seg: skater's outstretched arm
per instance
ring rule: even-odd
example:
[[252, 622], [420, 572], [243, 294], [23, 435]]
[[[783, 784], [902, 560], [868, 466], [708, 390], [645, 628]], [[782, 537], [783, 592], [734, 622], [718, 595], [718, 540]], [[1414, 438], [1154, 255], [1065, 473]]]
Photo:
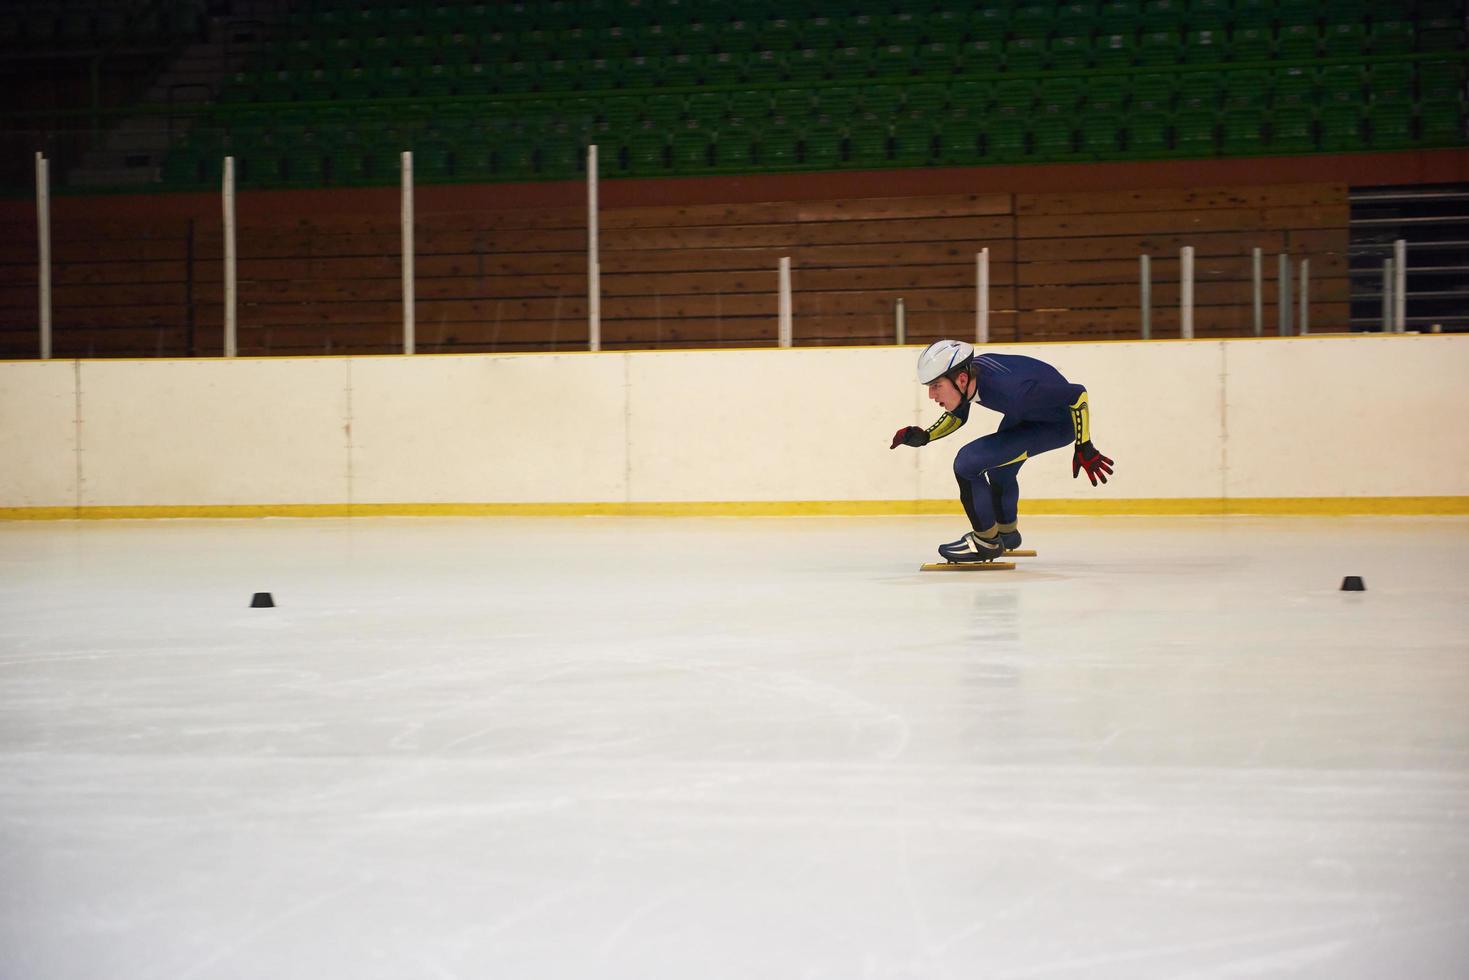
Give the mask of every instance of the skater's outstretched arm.
[[1084, 468], [1093, 486], [1097, 485], [1099, 480], [1104, 485], [1107, 481], [1107, 477], [1113, 473], [1113, 460], [1101, 454], [1093, 445], [1090, 439], [1089, 424], [1089, 406], [1086, 392], [1083, 388], [1078, 398], [1069, 405], [1075, 436], [1075, 448], [1073, 458], [1073, 478], [1075, 479]]
[[968, 414], [968, 403], [962, 403], [959, 410], [954, 413], [944, 412], [938, 420], [925, 430], [916, 426], [909, 426], [899, 429], [895, 434], [889, 449], [894, 449], [899, 445], [906, 445], [917, 448], [927, 445], [931, 441], [942, 438], [956, 431], [964, 425]]

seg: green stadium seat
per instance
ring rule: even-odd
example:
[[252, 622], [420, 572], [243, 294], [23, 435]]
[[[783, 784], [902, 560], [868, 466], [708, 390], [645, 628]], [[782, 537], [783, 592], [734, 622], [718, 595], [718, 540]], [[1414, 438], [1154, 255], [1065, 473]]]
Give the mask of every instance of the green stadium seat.
[[996, 117], [990, 120], [987, 127], [985, 145], [987, 158], [999, 162], [1007, 162], [1022, 159], [1029, 153], [1026, 119], [1019, 117]]
[[962, 73], [990, 73], [1000, 71], [1004, 66], [1004, 57], [1003, 48], [1000, 42], [987, 39], [973, 39], [963, 43], [957, 47], [957, 70]]
[[886, 165], [890, 160], [889, 145], [891, 136], [887, 119], [874, 113], [867, 113], [849, 128], [847, 137], [848, 151], [846, 163], [858, 167], [878, 167]]
[[998, 4], [988, 4], [981, 8], [974, 10], [969, 19], [968, 37], [975, 40], [987, 40], [999, 43], [1004, 39], [1008, 31], [1009, 8]]
[[824, 79], [827, 71], [826, 57], [820, 49], [808, 48], [799, 48], [787, 55], [785, 63], [788, 78], [793, 82], [810, 83]]
[[1097, 11], [1095, 2], [1074, 2], [1059, 5], [1056, 9], [1056, 20], [1055, 33], [1059, 36], [1075, 36], [1089, 39], [1097, 31]]
[[678, 87], [688, 87], [698, 85], [703, 78], [703, 58], [687, 53], [680, 53], [667, 56], [662, 60], [660, 78], [663, 85]]
[[790, 170], [800, 165], [801, 151], [801, 130], [793, 126], [785, 125], [774, 125], [761, 130], [756, 148], [759, 162], [762, 167], [775, 170]]
[[1295, 24], [1287, 26], [1282, 26], [1279, 31], [1276, 49], [1277, 57], [1288, 60], [1302, 60], [1313, 59], [1318, 56], [1320, 41], [1316, 26], [1312, 24]]
[[746, 126], [728, 122], [717, 133], [713, 147], [715, 167], [747, 169], [759, 166], [758, 151], [758, 142], [755, 131]]
[[974, 164], [982, 160], [983, 132], [980, 122], [967, 112], [947, 114], [936, 127], [936, 162], [953, 166]]
[[704, 76], [706, 84], [715, 85], [729, 85], [741, 83], [743, 79], [743, 57], [729, 52], [717, 52], [704, 58]]
[[1119, 135], [1123, 127], [1122, 117], [1116, 114], [1092, 112], [1081, 117], [1079, 129], [1079, 148], [1081, 153], [1095, 159], [1108, 159], [1118, 156], [1121, 151]]
[[1396, 149], [1413, 145], [1412, 119], [1408, 108], [1396, 106], [1372, 107], [1367, 117], [1368, 146], [1378, 149]]
[[626, 164], [627, 172], [634, 175], [649, 176], [667, 172], [667, 147], [662, 129], [649, 121], [631, 135], [625, 144]]
[[1130, 34], [1111, 33], [1097, 36], [1093, 48], [1093, 64], [1098, 68], [1120, 68], [1132, 65], [1135, 57], [1135, 44], [1134, 35]]
[[1091, 50], [1090, 37], [1069, 34], [1056, 37], [1050, 41], [1047, 51], [1047, 61], [1050, 68], [1057, 71], [1081, 71], [1087, 68], [1091, 59]]
[[894, 116], [904, 104], [904, 88], [898, 85], [872, 85], [862, 88], [860, 95], [860, 105], [864, 113], [875, 114], [884, 118]]
[[1242, 27], [1250, 28], [1261, 27], [1268, 28], [1275, 21], [1275, 0], [1231, 0], [1231, 19], [1237, 28]]
[[801, 46], [801, 32], [797, 24], [793, 21], [782, 18], [762, 22], [756, 29], [757, 49], [770, 50], [784, 53], [792, 51]]
[[817, 107], [820, 114], [828, 116], [836, 120], [843, 120], [853, 117], [858, 113], [861, 99], [859, 89], [847, 86], [823, 88], [817, 92]]
[[674, 133], [670, 141], [671, 167], [675, 172], [686, 173], [696, 173], [708, 170], [714, 163], [713, 145], [710, 133], [691, 119], [683, 127]]
[[844, 141], [842, 128], [831, 119], [821, 118], [799, 133], [797, 148], [799, 165], [815, 169], [829, 170], [838, 168], [845, 162], [843, 147]]
[[1035, 155], [1041, 159], [1060, 160], [1076, 155], [1077, 149], [1071, 114], [1055, 106], [1043, 107], [1038, 116], [1033, 120], [1031, 128]]
[[752, 22], [741, 20], [732, 20], [721, 25], [714, 38], [716, 50], [737, 54], [748, 54], [756, 49], [758, 37], [756, 27]]
[[1180, 75], [1177, 90], [1177, 106], [1180, 116], [1185, 112], [1196, 112], [1208, 115], [1211, 119], [1219, 104], [1220, 78], [1216, 72], [1190, 72]]
[[1185, 21], [1187, 4], [1181, 0], [1147, 0], [1143, 5], [1141, 22], [1145, 25], [1145, 31], [1179, 31]]
[[816, 113], [816, 101], [811, 91], [803, 87], [775, 90], [771, 95], [771, 114], [781, 117], [794, 124], [799, 125], [801, 121]]
[[841, 40], [841, 34], [836, 22], [830, 17], [822, 16], [808, 19], [799, 24], [798, 29], [802, 45], [819, 50], [828, 51], [835, 49]]
[[1054, 22], [1054, 12], [1051, 3], [1026, 3], [1012, 9], [1008, 26], [1010, 34], [1017, 38], [1032, 38], [1044, 40], [1052, 33]]
[[1418, 87], [1420, 99], [1425, 102], [1445, 104], [1462, 102], [1464, 97], [1466, 64], [1462, 62], [1425, 62], [1417, 64]]
[[874, 75], [881, 77], [903, 77], [913, 73], [915, 65], [915, 55], [913, 47], [907, 44], [894, 43], [877, 48], [873, 54], [872, 63]]
[[1131, 103], [1134, 109], [1148, 112], [1170, 110], [1178, 85], [1177, 77], [1171, 74], [1154, 73], [1143, 75], [1132, 76], [1130, 85]]
[[849, 14], [839, 23], [843, 46], [869, 48], [877, 47], [879, 40], [877, 19], [871, 14], [858, 12], [849, 8]]
[[1398, 62], [1372, 65], [1369, 77], [1369, 101], [1372, 106], [1403, 106], [1405, 116], [1407, 108], [1413, 101], [1413, 70], [1410, 64]]
[[914, 64], [915, 73], [922, 76], [946, 76], [954, 73], [959, 68], [957, 44], [947, 41], [935, 41], [921, 46], [915, 51]]
[[1150, 31], [1139, 36], [1136, 52], [1138, 64], [1148, 66], [1167, 66], [1175, 64], [1179, 61], [1182, 50], [1178, 34], [1170, 31]]
[[724, 92], [699, 92], [689, 96], [686, 103], [687, 118], [699, 120], [705, 128], [714, 129], [725, 117], [727, 110], [727, 98]]
[[771, 50], [760, 50], [747, 57], [745, 64], [745, 78], [753, 84], [775, 83], [784, 79], [784, 63], [779, 53]]
[[1265, 70], [1243, 69], [1223, 73], [1222, 108], [1229, 109], [1262, 108], [1268, 104], [1270, 96], [1271, 73]]
[[923, 31], [919, 38], [926, 37], [932, 42], [942, 42], [957, 44], [968, 35], [970, 17], [965, 11], [951, 8], [936, 10], [923, 19]]
[[1270, 27], [1237, 27], [1232, 32], [1230, 40], [1230, 49], [1234, 62], [1246, 62], [1270, 60], [1274, 57], [1274, 38]]
[[1321, 149], [1329, 151], [1348, 152], [1359, 150], [1363, 147], [1362, 122], [1362, 112], [1360, 104], [1334, 104], [1323, 108], [1320, 113]]
[[856, 80], [869, 76], [871, 67], [869, 49], [864, 47], [848, 46], [831, 51], [828, 61], [828, 74], [834, 80], [849, 81]]
[[763, 119], [771, 115], [771, 92], [764, 90], [739, 90], [730, 94], [728, 111], [731, 117], [752, 121]]
[[1298, 108], [1314, 106], [1317, 102], [1315, 70], [1310, 68], [1277, 69], [1273, 74], [1272, 85], [1272, 105], [1278, 108]]
[[1140, 5], [1136, 0], [1114, 0], [1101, 5], [1098, 15], [1098, 29], [1100, 34], [1124, 34], [1133, 35], [1137, 33], [1144, 22]]
[[1364, 102], [1365, 71], [1363, 65], [1332, 65], [1322, 69], [1319, 78], [1323, 104], [1343, 104], [1359, 106]]
[[1182, 110], [1176, 114], [1173, 121], [1174, 137], [1174, 149], [1181, 155], [1191, 157], [1207, 157], [1216, 154], [1216, 137], [1215, 116], [1213, 112], [1203, 109], [1197, 110]]
[[1329, 58], [1355, 57], [1364, 57], [1368, 48], [1367, 31], [1361, 20], [1347, 23], [1334, 22], [1328, 25], [1325, 30], [1322, 41], [1322, 55]]
[[1419, 122], [1422, 142], [1435, 146], [1463, 145], [1466, 141], [1464, 119], [1464, 105], [1460, 102], [1448, 103], [1424, 103], [1420, 108]]
[[1070, 114], [1080, 102], [1083, 97], [1086, 83], [1082, 78], [1042, 78], [1037, 90], [1036, 97], [1043, 112], [1050, 107]]
[[1253, 108], [1228, 109], [1220, 115], [1220, 146], [1225, 155], [1247, 155], [1261, 151], [1264, 147], [1265, 114], [1261, 110]]
[[1186, 34], [1182, 51], [1182, 59], [1185, 63], [1192, 64], [1218, 63], [1227, 60], [1230, 56], [1227, 33], [1222, 30], [1210, 28], [1191, 30]]
[[1126, 121], [1125, 144], [1130, 155], [1144, 157], [1159, 156], [1171, 151], [1169, 136], [1171, 121], [1169, 114], [1161, 111], [1130, 112]]
[[1289, 152], [1302, 152], [1314, 150], [1316, 146], [1314, 131], [1314, 111], [1305, 105], [1273, 110], [1270, 117], [1270, 149]]
[[931, 115], [938, 113], [945, 105], [948, 99], [948, 92], [946, 86], [935, 83], [918, 83], [907, 88], [906, 93], [905, 105], [910, 110], [921, 111]]
[[1465, 45], [1464, 21], [1462, 11], [1457, 18], [1444, 18], [1419, 21], [1416, 29], [1418, 50], [1424, 52], [1462, 52]]
[[924, 23], [920, 17], [911, 12], [902, 12], [880, 18], [877, 25], [880, 38], [885, 45], [904, 45], [915, 48], [924, 35]]
[[1368, 38], [1371, 52], [1375, 55], [1404, 54], [1413, 52], [1415, 44], [1415, 31], [1412, 23], [1407, 21], [1379, 21], [1375, 20], [1369, 32]]
[[1188, 30], [1221, 32], [1227, 30], [1233, 19], [1233, 5], [1231, 0], [1192, 0], [1187, 13], [1186, 22]]
[[1022, 115], [1029, 113], [1035, 104], [1038, 85], [1034, 80], [1006, 80], [992, 87], [994, 111]]
[[1038, 71], [1044, 67], [1046, 55], [1046, 42], [1044, 38], [1032, 37], [1018, 37], [1006, 42], [1004, 47], [1006, 70], [1014, 72]]
[[934, 157], [934, 133], [932, 125], [927, 118], [906, 117], [896, 122], [892, 130], [893, 162], [905, 166], [920, 166], [928, 164]]
[[987, 110], [993, 91], [993, 83], [972, 81], [957, 81], [949, 88], [948, 105], [951, 110], [961, 110], [967, 113], [976, 114]]
[[1088, 80], [1084, 90], [1087, 101], [1088, 117], [1093, 114], [1104, 114], [1109, 116], [1120, 112], [1127, 103], [1130, 85], [1129, 80], [1124, 76], [1096, 76]]

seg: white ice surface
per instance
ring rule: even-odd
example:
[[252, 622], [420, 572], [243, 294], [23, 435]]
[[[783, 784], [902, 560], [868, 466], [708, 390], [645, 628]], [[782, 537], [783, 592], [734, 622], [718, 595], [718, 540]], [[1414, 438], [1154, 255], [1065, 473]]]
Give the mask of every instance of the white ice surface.
[[[722, 520], [374, 520], [0, 524], [0, 979], [293, 978], [1010, 978], [1469, 978], [1469, 519], [1029, 519], [1022, 530], [1041, 555], [1013, 573], [919, 574], [917, 566], [962, 529], [951, 518]], [[254, 591], [272, 591], [279, 608], [247, 609]], [[1348, 573], [1365, 577], [1367, 593], [1338, 591]]]

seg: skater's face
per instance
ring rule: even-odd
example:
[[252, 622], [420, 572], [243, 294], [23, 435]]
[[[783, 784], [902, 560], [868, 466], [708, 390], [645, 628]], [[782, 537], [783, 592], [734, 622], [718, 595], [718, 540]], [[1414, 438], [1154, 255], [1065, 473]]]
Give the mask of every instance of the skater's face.
[[942, 376], [928, 385], [928, 394], [931, 400], [936, 401], [946, 412], [952, 412], [959, 406], [966, 394], [960, 390], [960, 385], [967, 389], [969, 385], [969, 377], [967, 373], [962, 373], [958, 376], [959, 386], [953, 380], [946, 376]]

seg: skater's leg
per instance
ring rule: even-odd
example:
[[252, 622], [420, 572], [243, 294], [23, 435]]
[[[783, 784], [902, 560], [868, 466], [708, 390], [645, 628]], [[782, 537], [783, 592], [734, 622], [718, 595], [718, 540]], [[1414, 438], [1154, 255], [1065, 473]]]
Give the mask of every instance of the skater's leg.
[[[955, 471], [963, 488], [965, 476], [970, 476], [971, 496], [988, 496], [981, 506], [965, 505], [976, 531], [983, 536], [999, 535], [1007, 548], [1019, 547], [1018, 514], [1019, 493], [1018, 471], [1029, 457], [1069, 444], [1074, 438], [1069, 419], [1059, 419], [1054, 422], [1018, 422], [1006, 417], [995, 434], [980, 439], [961, 450], [963, 460], [956, 458]], [[971, 474], [982, 466], [977, 478]]]

